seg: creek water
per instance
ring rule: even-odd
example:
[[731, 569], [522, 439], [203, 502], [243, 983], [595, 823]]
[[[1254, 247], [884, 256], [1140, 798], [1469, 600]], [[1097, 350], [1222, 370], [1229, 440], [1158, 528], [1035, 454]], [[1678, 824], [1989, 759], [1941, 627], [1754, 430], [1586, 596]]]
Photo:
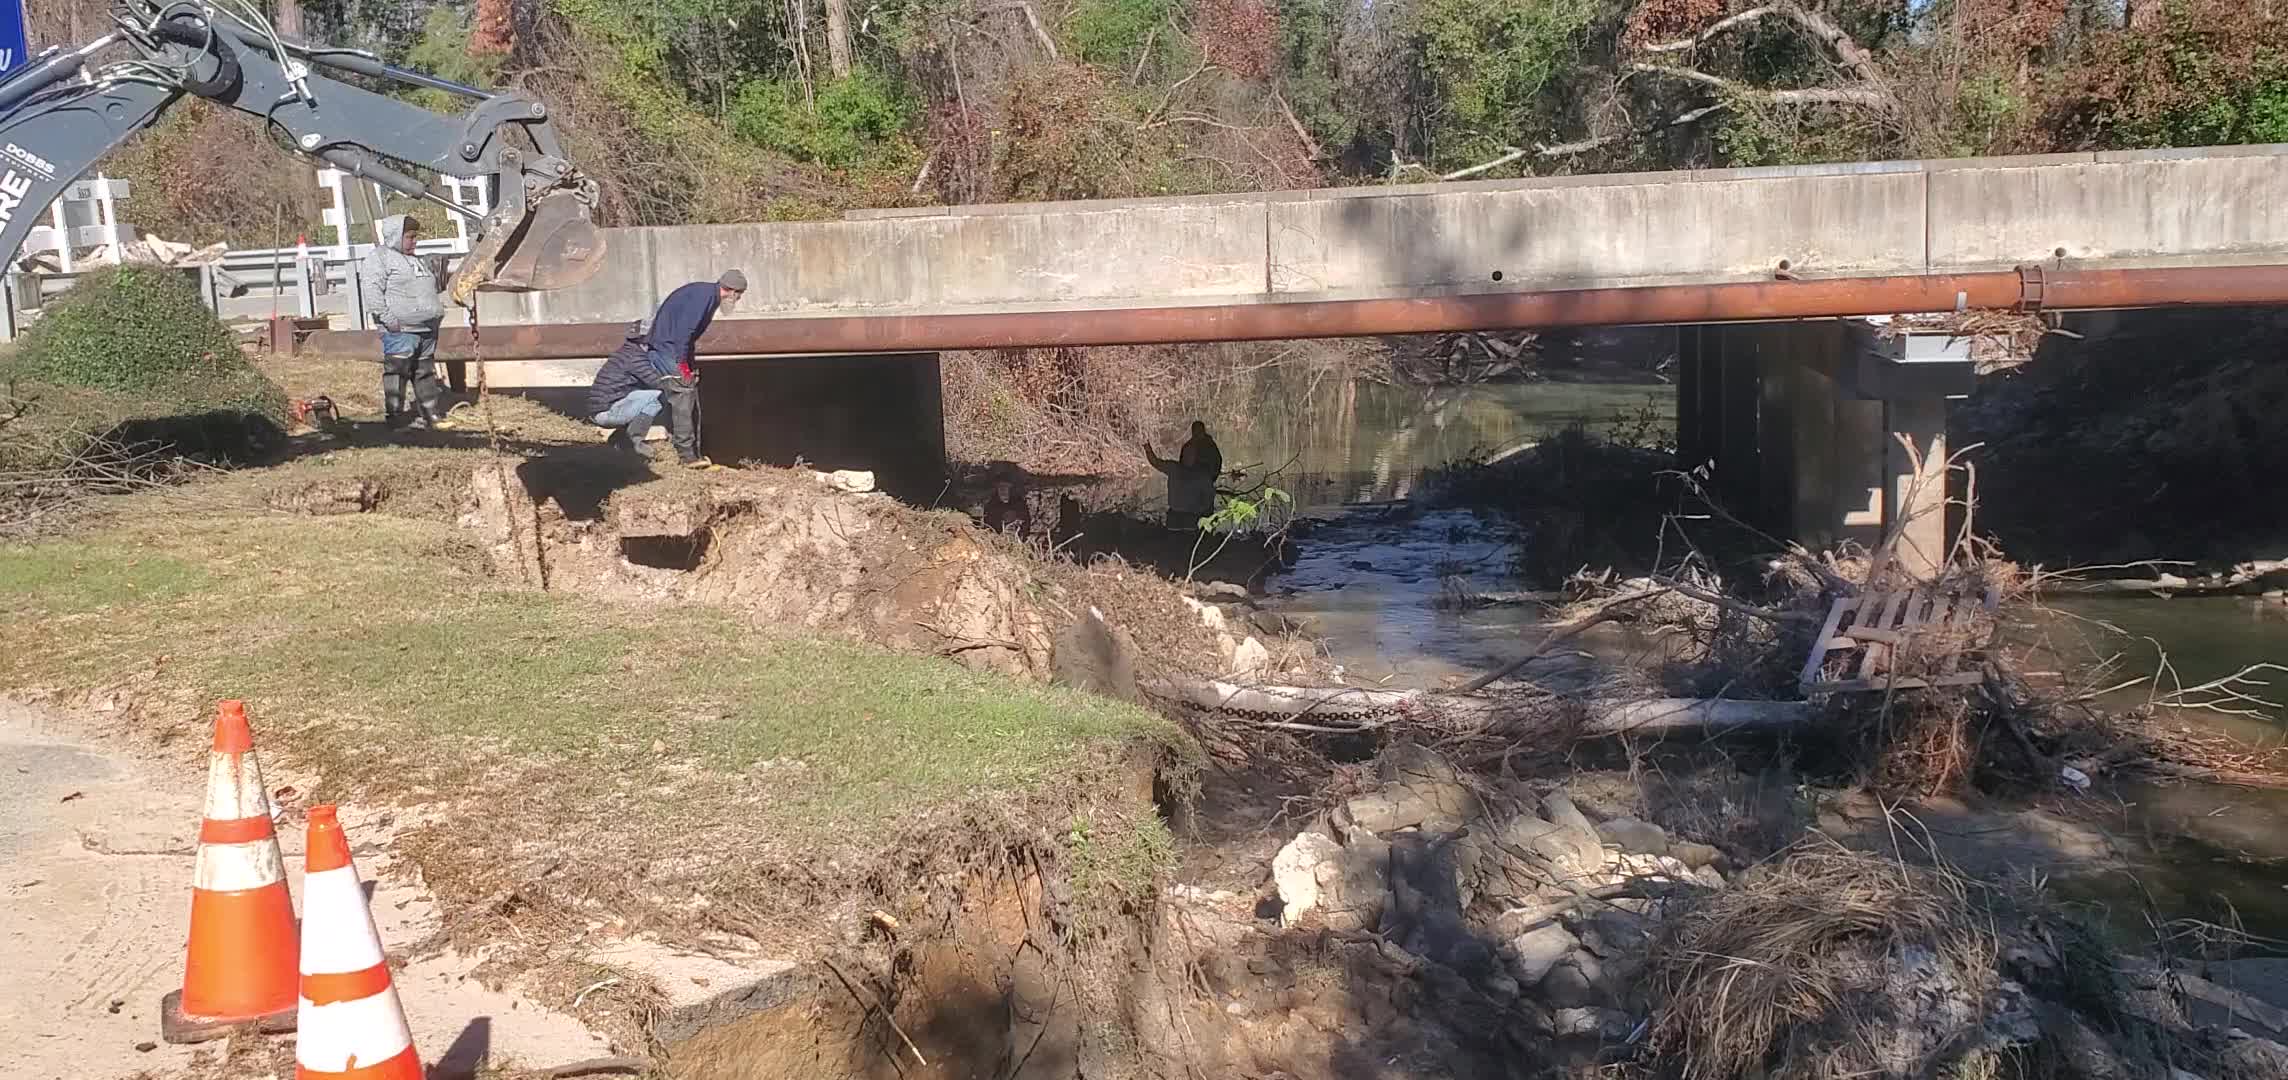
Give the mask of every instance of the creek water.
[[1222, 439], [1226, 463], [1284, 467], [1281, 482], [1314, 527], [1293, 568], [1271, 580], [1277, 609], [1309, 623], [1352, 677], [1401, 685], [1435, 685], [1449, 677], [1474, 675], [1516, 652], [1537, 623], [1533, 607], [1485, 607], [1460, 612], [1436, 603], [1442, 592], [1457, 585], [1478, 593], [1514, 589], [1509, 568], [1522, 540], [1505, 521], [1466, 509], [1407, 507], [1428, 474], [1451, 463], [1513, 453], [1572, 425], [1656, 437], [1673, 429], [1674, 390], [1659, 383], [1559, 382], [1508, 383], [1422, 389], [1361, 382], [1322, 387], [1309, 394], [1273, 397], [1255, 404], [1253, 426]]
[[[1324, 386], [1253, 401], [1247, 429], [1221, 435], [1226, 463], [1281, 469], [1281, 483], [1314, 526], [1294, 567], [1270, 580], [1271, 606], [1308, 624], [1354, 681], [1430, 687], [1483, 672], [1518, 654], [1534, 640], [1542, 611], [1532, 606], [1457, 610], [1437, 602], [1452, 580], [1480, 593], [1516, 588], [1510, 565], [1526, 539], [1501, 521], [1465, 509], [1405, 506], [1427, 474], [1451, 462], [1511, 452], [1574, 423], [1637, 434], [1673, 427], [1673, 391], [1664, 384], [1534, 382], [1418, 389], [1364, 383]], [[2288, 940], [2288, 793], [2195, 784], [2105, 786], [2088, 796], [2076, 816], [2099, 823], [2117, 853], [2121, 869], [2076, 884], [2071, 894], [2102, 906], [2111, 925], [2132, 931], [2152, 915], [2239, 923], [2258, 935]], [[2243, 599], [2166, 600], [2110, 597], [2052, 601], [2052, 612], [2014, 630], [2041, 639], [2073, 676], [2113, 656], [2119, 680], [2161, 673], [2170, 686], [2199, 684], [2259, 663], [2288, 663], [2288, 606]], [[2260, 708], [2252, 717], [2189, 713], [2185, 722], [2212, 725], [2244, 739], [2278, 746], [2288, 735], [2288, 715]], [[2134, 707], [2151, 684], [2114, 693], [2107, 704]], [[2288, 698], [2288, 673], [2276, 673], [2270, 698]]]

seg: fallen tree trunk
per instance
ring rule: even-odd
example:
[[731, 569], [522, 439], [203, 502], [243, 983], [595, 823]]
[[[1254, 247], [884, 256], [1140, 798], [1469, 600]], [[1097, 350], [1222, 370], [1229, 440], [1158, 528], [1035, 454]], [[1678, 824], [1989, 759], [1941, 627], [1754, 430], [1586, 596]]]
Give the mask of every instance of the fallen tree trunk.
[[1412, 716], [1436, 715], [1446, 720], [1497, 723], [1509, 734], [1572, 726], [1577, 733], [1594, 736], [1687, 732], [1784, 734], [1806, 729], [1815, 713], [1807, 702], [1672, 698], [1589, 701], [1577, 723], [1570, 709], [1552, 708], [1551, 698], [1484, 697], [1416, 690], [1382, 690], [1348, 687], [1243, 686], [1217, 679], [1185, 684], [1158, 683], [1148, 689], [1155, 696], [1214, 712], [1257, 715], [1271, 718], [1247, 721], [1256, 727], [1316, 733], [1349, 734], [1384, 728]]
[[2175, 596], [2223, 595], [2253, 595], [2280, 587], [2280, 579], [2288, 578], [2288, 560], [2263, 560], [2239, 564], [2231, 572], [2190, 578], [2162, 571], [2153, 578], [2085, 580], [2056, 579], [2037, 582], [2037, 590], [2046, 593]]

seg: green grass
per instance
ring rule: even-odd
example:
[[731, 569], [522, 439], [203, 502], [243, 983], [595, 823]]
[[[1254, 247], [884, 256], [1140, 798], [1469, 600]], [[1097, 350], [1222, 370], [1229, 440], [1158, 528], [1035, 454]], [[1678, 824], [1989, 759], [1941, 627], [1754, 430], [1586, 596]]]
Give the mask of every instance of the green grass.
[[0, 686], [80, 689], [148, 677], [199, 706], [223, 696], [247, 699], [265, 749], [322, 771], [329, 794], [396, 798], [418, 790], [470, 792], [506, 775], [550, 777], [551, 799], [612, 784], [639, 765], [737, 777], [768, 765], [771, 796], [750, 811], [776, 833], [873, 831], [895, 817], [971, 795], [1013, 792], [1052, 778], [1089, 751], [1133, 739], [1169, 740], [1170, 726], [1146, 713], [1101, 699], [979, 675], [944, 660], [891, 654], [844, 642], [764, 636], [716, 609], [617, 605], [505, 587], [485, 576], [450, 525], [377, 515], [328, 518], [164, 515], [74, 538], [0, 549]]

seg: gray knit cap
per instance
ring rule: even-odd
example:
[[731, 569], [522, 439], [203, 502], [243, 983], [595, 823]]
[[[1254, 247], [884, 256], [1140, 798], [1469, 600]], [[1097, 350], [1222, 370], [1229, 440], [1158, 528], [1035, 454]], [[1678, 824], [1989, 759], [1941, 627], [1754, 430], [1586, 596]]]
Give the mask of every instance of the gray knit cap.
[[718, 285], [722, 288], [744, 293], [748, 287], [748, 280], [741, 270], [732, 269], [727, 271], [719, 278]]

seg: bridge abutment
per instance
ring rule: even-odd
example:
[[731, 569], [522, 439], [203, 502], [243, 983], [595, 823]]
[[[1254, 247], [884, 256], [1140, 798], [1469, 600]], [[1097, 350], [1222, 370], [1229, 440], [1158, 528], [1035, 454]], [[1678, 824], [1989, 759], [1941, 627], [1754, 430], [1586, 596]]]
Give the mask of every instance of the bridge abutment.
[[1966, 344], [1931, 335], [1886, 336], [1878, 326], [1859, 320], [1818, 320], [1679, 327], [1678, 430], [1680, 459], [1719, 506], [1757, 528], [1816, 548], [1849, 541], [1874, 549], [1888, 538], [1902, 570], [1927, 577], [1944, 564], [1952, 538], [1946, 480], [1946, 400], [1967, 392], [1973, 373]]

